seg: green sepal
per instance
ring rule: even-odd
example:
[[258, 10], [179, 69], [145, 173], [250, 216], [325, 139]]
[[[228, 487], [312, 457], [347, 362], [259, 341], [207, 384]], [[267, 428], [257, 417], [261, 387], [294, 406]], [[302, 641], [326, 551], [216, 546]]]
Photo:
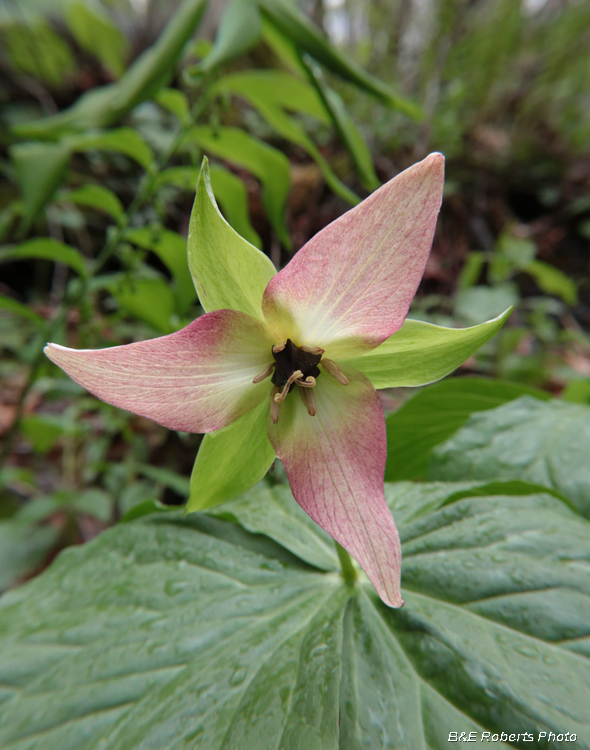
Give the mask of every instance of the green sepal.
[[437, 381], [452, 372], [495, 335], [512, 312], [511, 307], [498, 317], [476, 326], [462, 329], [455, 329], [436, 326], [425, 322], [407, 319], [400, 330], [375, 349], [359, 357], [344, 360], [343, 364], [351, 366], [363, 373], [377, 389], [393, 387], [412, 387], [424, 385]]
[[248, 490], [263, 478], [275, 458], [275, 453], [267, 437], [266, 424], [269, 403], [265, 401], [253, 411], [219, 431], [205, 435], [198, 452], [191, 478], [190, 496], [186, 509], [187, 513], [206, 509], [227, 501]]
[[191, 214], [188, 241], [188, 254], [189, 266], [202, 307], [208, 312], [219, 309], [230, 309], [244, 312], [259, 320], [263, 320], [261, 304], [264, 289], [276, 272], [269, 258], [235, 232], [223, 217], [218, 208], [211, 187], [207, 160], [205, 156], [199, 178], [193, 209]]

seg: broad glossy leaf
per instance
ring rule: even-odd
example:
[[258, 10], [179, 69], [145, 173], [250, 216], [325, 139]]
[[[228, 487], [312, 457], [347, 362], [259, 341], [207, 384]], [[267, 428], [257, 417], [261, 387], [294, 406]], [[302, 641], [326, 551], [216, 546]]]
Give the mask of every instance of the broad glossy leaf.
[[214, 45], [209, 53], [197, 66], [200, 71], [208, 71], [224, 64], [236, 57], [246, 52], [258, 43], [261, 35], [261, 19], [257, 3], [253, 0], [231, 0], [221, 18]]
[[292, 247], [285, 222], [285, 213], [286, 203], [290, 188], [290, 165], [286, 156], [276, 149], [251, 136], [238, 128], [222, 127], [200, 126], [190, 130], [186, 136], [185, 142], [196, 142], [206, 151], [247, 169], [262, 182], [262, 199], [271, 222], [281, 241], [288, 248]]
[[168, 83], [173, 74], [176, 63], [185, 45], [198, 25], [206, 5], [205, 0], [183, 0], [155, 44], [136, 59], [118, 82], [91, 90], [78, 99], [72, 107], [56, 115], [32, 122], [17, 125], [12, 130], [21, 137], [43, 140], [54, 140], [68, 133], [80, 132], [92, 128], [104, 128], [115, 124], [139, 103], [154, 96], [158, 90]]
[[261, 305], [264, 289], [275, 273], [274, 266], [268, 257], [236, 233], [225, 220], [217, 207], [208, 175], [208, 162], [204, 159], [190, 220], [188, 244], [188, 262], [202, 307], [208, 312], [219, 309], [230, 309], [244, 312], [258, 319], [263, 320]]
[[[0, 599], [0, 743], [14, 750], [138, 749], [245, 750], [309, 748], [360, 750], [364, 748], [410, 750], [448, 747], [449, 731], [477, 731], [476, 747], [490, 747], [480, 732], [576, 732], [575, 748], [590, 748], [587, 696], [590, 689], [590, 597], [588, 524], [557, 499], [546, 495], [466, 497], [446, 505], [447, 498], [466, 484], [399, 484], [386, 489], [404, 544], [404, 607], [397, 611], [382, 606], [365, 582], [353, 594], [333, 572], [321, 573], [266, 537], [244, 531], [235, 500], [232, 523], [198, 514], [183, 520], [175, 513], [162, 513], [111, 529], [87, 545], [65, 551], [44, 575]], [[287, 489], [283, 506], [261, 498], [242, 505], [244, 526], [290, 527]], [[302, 553], [308, 555], [315, 532], [293, 523]]]
[[[154, 742], [163, 750], [183, 743], [193, 748], [260, 748], [270, 737], [291, 737], [285, 748], [305, 738], [314, 747], [323, 734], [327, 748], [336, 748], [342, 616], [349, 592], [337, 580], [302, 567], [293, 557], [281, 559], [280, 547], [258, 541], [232, 524], [199, 518], [183, 521], [164, 514], [147, 522], [128, 523], [102, 535], [94, 543], [66, 552], [48, 574], [45, 586], [45, 617], [31, 612], [29, 620], [18, 601], [24, 589], [2, 600], [0, 671], [5, 699], [0, 705], [0, 743], [13, 742], [18, 747], [96, 748], [104, 743], [111, 750], [145, 746]], [[31, 647], [38, 653], [30, 667], [26, 650]], [[65, 634], [51, 642], [50, 632]], [[29, 687], [26, 695], [12, 686]], [[5, 722], [7, 703], [13, 705]], [[35, 682], [44, 693], [36, 693]]]
[[5, 249], [0, 252], [0, 263], [13, 260], [21, 260], [35, 258], [66, 264], [83, 277], [87, 274], [86, 266], [82, 257], [75, 249], [57, 240], [49, 238], [36, 238], [25, 242], [19, 245]]
[[125, 69], [125, 58], [129, 50], [127, 40], [118, 27], [113, 24], [106, 13], [101, 8], [99, 4], [92, 4], [78, 0], [65, 4], [65, 18], [71, 32], [82, 49], [96, 56], [105, 67], [117, 78], [121, 76]]
[[23, 216], [28, 225], [33, 221], [51, 198], [65, 177], [68, 169], [71, 151], [67, 145], [61, 144], [26, 143], [13, 146], [10, 150], [10, 155], [14, 165], [17, 180], [23, 196], [24, 211]]
[[398, 95], [387, 86], [366, 71], [354, 61], [343, 54], [323, 36], [317, 27], [293, 4], [285, 0], [261, 0], [259, 4], [264, 16], [302, 51], [307, 52], [320, 63], [333, 72], [376, 97], [384, 103], [401, 111], [413, 118], [417, 119], [421, 117], [421, 111], [416, 105]]
[[569, 498], [584, 515], [590, 516], [590, 466], [588, 459], [590, 452], [590, 407], [582, 404], [574, 404], [553, 400], [543, 402], [526, 396], [486, 413], [473, 415], [461, 430], [433, 452], [429, 475], [441, 479], [519, 479], [537, 483], [557, 490]]
[[403, 387], [413, 387], [428, 384], [440, 379], [451, 373], [465, 361], [498, 332], [512, 311], [510, 308], [499, 317], [476, 326], [462, 329], [446, 328], [419, 321], [406, 319], [401, 328], [381, 345], [359, 357], [344, 361], [367, 376], [375, 388]]
[[221, 430], [206, 434], [199, 448], [191, 478], [190, 497], [187, 506], [187, 512], [197, 511], [223, 503], [248, 490], [263, 478], [275, 458], [275, 453], [267, 437], [266, 424], [270, 400], [266, 400], [254, 410]]
[[425, 478], [432, 449], [444, 441], [465, 424], [472, 413], [494, 408], [527, 394], [546, 401], [551, 397], [545, 392], [520, 384], [481, 378], [452, 378], [423, 390], [386, 419], [388, 450], [388, 457], [385, 474], [386, 481]]
[[211, 515], [227, 520], [234, 521], [250, 532], [266, 535], [309, 564], [322, 570], [334, 570], [338, 568], [338, 559], [332, 538], [308, 516], [294, 500], [289, 488], [281, 483], [271, 487], [262, 481], [255, 487], [241, 496], [206, 511]]
[[88, 184], [59, 196], [59, 200], [68, 201], [77, 205], [89, 207], [102, 211], [108, 214], [118, 222], [124, 217], [124, 209], [117, 195], [110, 190], [101, 185], [92, 184]]
[[130, 128], [125, 127], [97, 134], [90, 133], [69, 138], [65, 141], [73, 151], [102, 150], [112, 150], [123, 154], [133, 159], [146, 169], [150, 166], [154, 158], [152, 150], [137, 131]]

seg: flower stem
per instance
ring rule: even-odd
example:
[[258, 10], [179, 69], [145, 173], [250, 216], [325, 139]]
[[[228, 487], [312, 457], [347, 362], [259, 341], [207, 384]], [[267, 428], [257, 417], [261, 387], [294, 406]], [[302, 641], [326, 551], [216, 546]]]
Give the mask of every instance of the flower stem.
[[335, 541], [336, 550], [341, 564], [341, 573], [344, 580], [349, 584], [354, 584], [358, 577], [357, 571], [349, 554], [339, 543]]

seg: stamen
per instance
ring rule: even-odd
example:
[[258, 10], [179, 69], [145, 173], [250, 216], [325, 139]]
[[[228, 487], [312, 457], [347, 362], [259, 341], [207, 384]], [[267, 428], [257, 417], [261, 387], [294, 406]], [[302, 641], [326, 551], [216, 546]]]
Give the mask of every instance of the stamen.
[[279, 353], [284, 350], [287, 344], [287, 342], [286, 341], [279, 344], [273, 346], [272, 349], [273, 354], [275, 354]]
[[317, 414], [316, 406], [315, 395], [313, 390], [304, 388], [299, 391], [301, 399], [307, 410], [309, 415], [313, 417]]
[[300, 347], [300, 349], [308, 353], [315, 355], [319, 355], [323, 354], [325, 350], [319, 347], [313, 346], [304, 345]]
[[278, 421], [280, 412], [280, 403], [275, 400], [275, 397], [280, 394], [280, 389], [275, 386], [272, 386], [270, 394], [270, 402], [271, 400], [270, 412], [272, 421], [275, 425]]
[[276, 362], [271, 362], [265, 369], [265, 370], [255, 377], [252, 382], [257, 383], [261, 382], [271, 375], [275, 367]]
[[312, 376], [308, 376], [305, 380], [299, 379], [294, 382], [299, 386], [306, 388], [313, 388], [316, 384], [316, 379]]
[[289, 391], [290, 386], [299, 379], [303, 377], [303, 374], [301, 370], [295, 370], [289, 378], [285, 384], [282, 391], [279, 393], [277, 392], [274, 396], [274, 401], [280, 404], [286, 397]]
[[328, 374], [329, 374], [333, 377], [339, 382], [343, 385], [347, 385], [350, 383], [346, 377], [335, 362], [329, 359], [323, 358], [320, 363]]

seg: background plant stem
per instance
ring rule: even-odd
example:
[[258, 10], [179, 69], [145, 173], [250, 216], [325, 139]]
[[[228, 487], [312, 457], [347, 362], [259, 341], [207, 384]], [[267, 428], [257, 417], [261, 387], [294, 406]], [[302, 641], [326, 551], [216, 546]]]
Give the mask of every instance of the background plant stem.
[[337, 551], [341, 566], [341, 573], [344, 580], [348, 583], [352, 585], [357, 581], [358, 574], [351, 557], [347, 551], [337, 542], [335, 540], [336, 551]]

